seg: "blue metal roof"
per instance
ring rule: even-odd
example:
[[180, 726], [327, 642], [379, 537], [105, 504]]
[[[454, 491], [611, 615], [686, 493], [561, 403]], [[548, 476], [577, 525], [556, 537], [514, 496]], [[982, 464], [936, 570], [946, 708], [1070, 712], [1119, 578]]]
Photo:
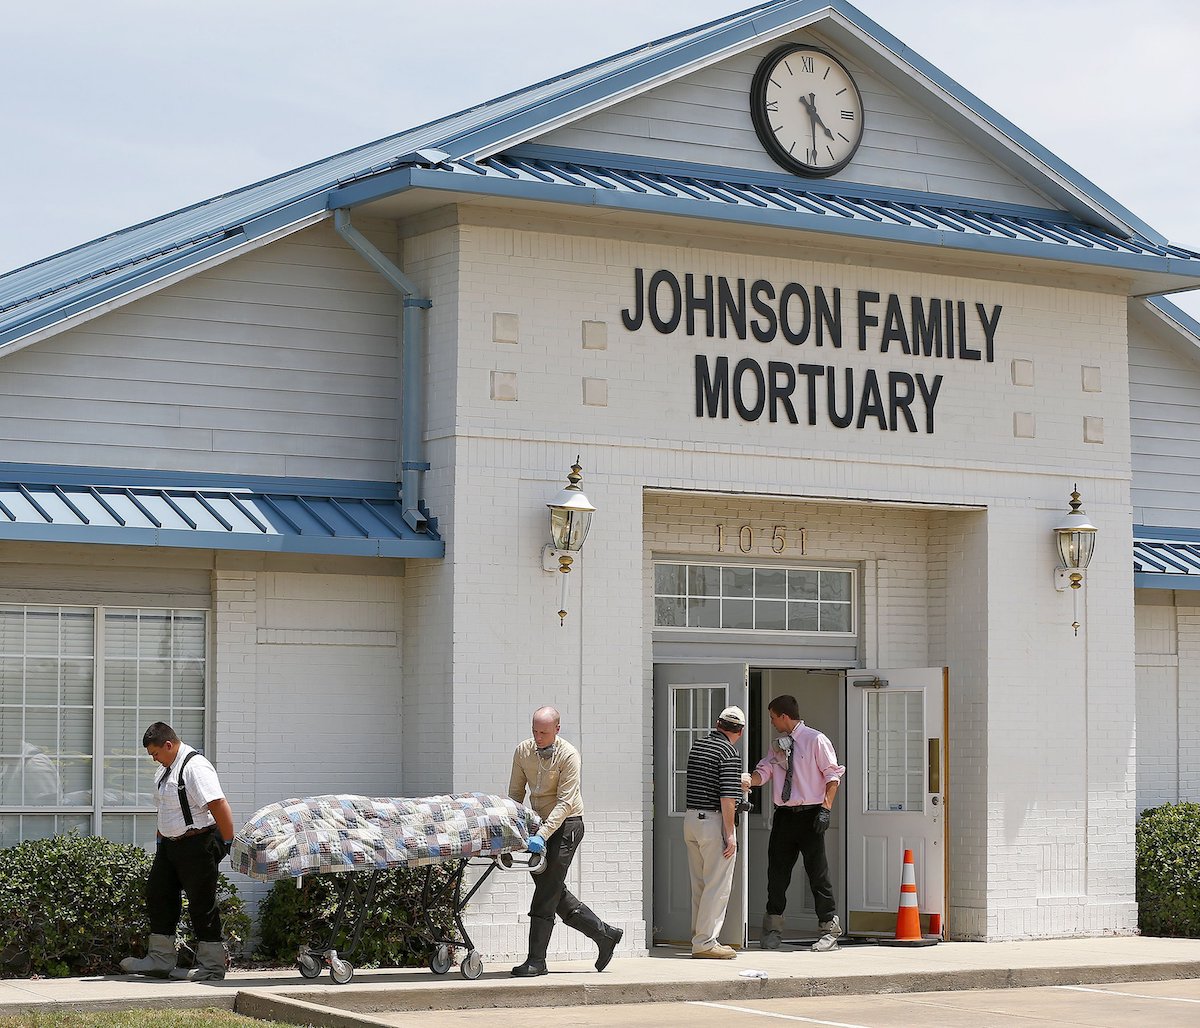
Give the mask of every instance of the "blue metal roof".
[[[0, 276], [0, 348], [111, 302], [290, 226], [302, 225], [328, 208], [330, 194], [345, 185], [403, 166], [415, 151], [438, 147], [456, 161], [493, 155], [586, 111], [598, 109], [653, 82], [663, 81], [760, 41], [809, 24], [841, 26], [848, 36], [893, 55], [913, 76], [927, 82], [1009, 142], [1014, 161], [1023, 160], [1031, 176], [1070, 205], [1080, 202], [1111, 235], [1129, 231], [1150, 244], [1164, 240], [1093, 185], [844, 0], [775, 0], [630, 50], [452, 115], [118, 232]], [[754, 200], [722, 198], [706, 210], [754, 208]], [[782, 196], [766, 198], [766, 210], [793, 202]], [[890, 213], [877, 222], [864, 215], [861, 223], [889, 227]], [[974, 231], [969, 222], [943, 230], [955, 234]], [[692, 199], [684, 182], [683, 196], [665, 197], [679, 204]], [[999, 243], [1005, 233], [996, 228], [986, 236]], [[1005, 225], [1020, 241], [1022, 233], [1016, 225]], [[619, 195], [603, 185], [604, 196]], [[1094, 243], [1103, 250], [1110, 241]]]
[[1200, 590], [1200, 531], [1181, 529], [1166, 529], [1135, 525], [1133, 542], [1135, 587], [1178, 590]]
[[[13, 476], [17, 466], [7, 465], [0, 480], [0, 540], [65, 542], [363, 556], [438, 558], [444, 556], [444, 542], [435, 534], [417, 534], [404, 523], [395, 485], [386, 484], [351, 495], [290, 488], [283, 480], [274, 489], [258, 483], [253, 487], [113, 484], [114, 473], [96, 475], [97, 484], [83, 484], [87, 477], [67, 470], [54, 481], [44, 473]], [[129, 474], [129, 480], [153, 477], [153, 473]]]
[[354, 206], [410, 188], [434, 188], [574, 204], [759, 223], [892, 240], [1040, 257], [1195, 276], [1200, 284], [1200, 253], [1084, 223], [1063, 212], [826, 181], [810, 186], [796, 177], [688, 165], [678, 162], [641, 160], [602, 154], [581, 154], [556, 148], [528, 146], [488, 158], [416, 164], [344, 187], [331, 196], [331, 206]]

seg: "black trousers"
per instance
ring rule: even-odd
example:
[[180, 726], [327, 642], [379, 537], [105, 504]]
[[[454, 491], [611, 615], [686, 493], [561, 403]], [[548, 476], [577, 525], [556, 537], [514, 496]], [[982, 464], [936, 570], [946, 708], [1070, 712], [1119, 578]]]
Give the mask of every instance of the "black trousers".
[[823, 834], [813, 830], [819, 805], [811, 808], [776, 807], [768, 847], [767, 892], [766, 913], [770, 915], [783, 915], [786, 906], [788, 889], [797, 858], [802, 855], [819, 922], [828, 922], [836, 913], [836, 905], [829, 873]]
[[181, 893], [186, 893], [190, 918], [197, 942], [222, 942], [222, 927], [217, 898], [219, 866], [224, 854], [218, 831], [212, 830], [177, 840], [159, 839], [147, 884], [147, 909], [152, 933], [174, 937], [182, 909]]
[[582, 902], [565, 887], [565, 879], [576, 852], [584, 837], [584, 821], [578, 817], [568, 817], [546, 843], [545, 858], [546, 866], [544, 871], [533, 877], [534, 890], [529, 913], [530, 917], [547, 920], [552, 924], [556, 913], [564, 920], [582, 906]]

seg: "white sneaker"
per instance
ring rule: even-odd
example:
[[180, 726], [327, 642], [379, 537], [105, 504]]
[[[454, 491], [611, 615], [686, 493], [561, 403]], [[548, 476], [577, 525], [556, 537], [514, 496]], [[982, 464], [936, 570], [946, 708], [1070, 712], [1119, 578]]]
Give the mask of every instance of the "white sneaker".
[[819, 922], [819, 927], [823, 934], [810, 948], [812, 952], [827, 952], [839, 949], [837, 940], [842, 934], [842, 930], [838, 916], [834, 915], [830, 922]]
[[823, 935], [829, 935], [837, 938], [841, 936], [843, 932], [838, 915], [835, 914], [830, 921], [819, 923], [819, 928]]

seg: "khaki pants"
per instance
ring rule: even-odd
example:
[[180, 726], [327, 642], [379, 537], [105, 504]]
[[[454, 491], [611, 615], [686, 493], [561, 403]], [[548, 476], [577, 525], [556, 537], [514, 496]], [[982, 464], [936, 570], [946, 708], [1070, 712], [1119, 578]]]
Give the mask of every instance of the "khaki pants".
[[727, 860], [723, 855], [725, 845], [722, 833], [722, 818], [720, 812], [700, 812], [689, 810], [686, 814], [684, 824], [684, 837], [687, 849], [691, 888], [691, 910], [693, 935], [691, 944], [693, 952], [705, 951], [716, 945], [724, 922], [734, 875], [737, 854]]

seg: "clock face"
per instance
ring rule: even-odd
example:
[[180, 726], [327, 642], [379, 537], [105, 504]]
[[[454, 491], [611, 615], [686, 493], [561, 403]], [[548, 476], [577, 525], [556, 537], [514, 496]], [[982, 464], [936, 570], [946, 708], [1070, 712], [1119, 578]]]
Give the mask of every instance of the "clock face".
[[862, 100], [855, 82], [842, 63], [826, 51], [810, 45], [789, 44], [776, 49], [762, 61], [753, 79], [750, 100], [752, 119], [760, 140], [771, 157], [789, 171], [808, 176], [829, 176], [847, 166], [862, 139], [864, 124]]

